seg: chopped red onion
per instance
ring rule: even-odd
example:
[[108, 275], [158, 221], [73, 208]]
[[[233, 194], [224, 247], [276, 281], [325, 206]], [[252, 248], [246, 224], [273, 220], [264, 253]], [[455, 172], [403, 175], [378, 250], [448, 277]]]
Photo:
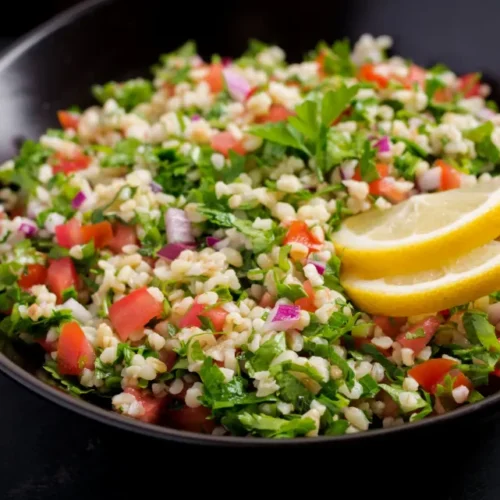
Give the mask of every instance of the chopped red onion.
[[251, 86], [245, 78], [231, 69], [224, 69], [223, 74], [228, 87], [228, 91], [232, 98], [240, 102], [244, 101], [251, 90]]
[[295, 305], [277, 304], [269, 314], [269, 315], [264, 326], [264, 330], [269, 331], [273, 330], [278, 331], [284, 331], [296, 327], [300, 317], [300, 307]]
[[82, 204], [86, 201], [87, 198], [85, 194], [81, 191], [77, 193], [73, 199], [71, 204], [72, 206], [72, 208], [76, 209], [80, 208]]
[[198, 121], [202, 118], [201, 117], [199, 114], [195, 114], [191, 116], [191, 121]]
[[314, 265], [320, 275], [323, 275], [325, 271], [326, 267], [326, 264], [322, 262], [317, 261], [312, 259], [308, 259], [306, 263]]
[[168, 243], [194, 243], [195, 240], [192, 231], [191, 223], [182, 209], [174, 208], [169, 208], [165, 214], [165, 219], [167, 238]]
[[223, 57], [222, 59], [222, 63], [223, 67], [227, 67], [231, 65], [232, 63], [232, 58], [228, 57]]
[[220, 238], [216, 238], [212, 236], [208, 236], [207, 238], [206, 236], [206, 242], [207, 246], [212, 247], [213, 247], [222, 240], [218, 239]]
[[170, 260], [174, 260], [185, 250], [192, 250], [196, 248], [194, 244], [176, 243], [169, 243], [156, 253], [158, 256]]
[[388, 136], [383, 136], [382, 138], [375, 143], [375, 147], [377, 147], [379, 152], [382, 153], [390, 152], [391, 146], [390, 141]]
[[19, 227], [19, 231], [23, 233], [26, 237], [30, 237], [34, 236], [37, 232], [37, 227], [34, 223], [24, 222], [22, 223], [21, 223]]
[[418, 186], [420, 190], [425, 192], [434, 191], [440, 188], [441, 182], [442, 171], [440, 167], [433, 167], [422, 174], [418, 178]]
[[481, 119], [485, 121], [487, 121], [496, 116], [496, 113], [492, 110], [488, 108], [482, 108], [481, 110], [476, 113], [476, 116]]
[[151, 190], [155, 193], [163, 192], [163, 187], [159, 184], [153, 181], [150, 184]]

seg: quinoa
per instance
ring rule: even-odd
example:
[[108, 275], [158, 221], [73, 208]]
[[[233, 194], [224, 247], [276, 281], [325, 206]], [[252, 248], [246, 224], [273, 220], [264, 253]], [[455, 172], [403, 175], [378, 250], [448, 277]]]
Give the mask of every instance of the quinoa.
[[[483, 335], [494, 336], [500, 320], [497, 294], [447, 310], [410, 318], [373, 317], [352, 306], [339, 281], [340, 260], [330, 239], [345, 217], [369, 210], [384, 210], [414, 195], [490, 181], [500, 160], [500, 115], [477, 74], [458, 76], [442, 65], [425, 69], [398, 56], [387, 57], [391, 38], [363, 35], [351, 51], [348, 41], [319, 45], [302, 63], [286, 64], [283, 50], [255, 41], [240, 59], [203, 61], [192, 42], [161, 58], [152, 80], [138, 79], [95, 86], [92, 91], [99, 103], [83, 111], [60, 110], [61, 129], [47, 131], [38, 141], [26, 141], [17, 157], [0, 166], [0, 274], [1, 334], [45, 351], [44, 375], [77, 397], [88, 398], [98, 394], [111, 408], [129, 418], [205, 433], [275, 437], [338, 435], [412, 422], [479, 401], [490, 374], [497, 374], [498, 351], [482, 344]], [[419, 384], [416, 370], [430, 361], [444, 371], [435, 384]]]

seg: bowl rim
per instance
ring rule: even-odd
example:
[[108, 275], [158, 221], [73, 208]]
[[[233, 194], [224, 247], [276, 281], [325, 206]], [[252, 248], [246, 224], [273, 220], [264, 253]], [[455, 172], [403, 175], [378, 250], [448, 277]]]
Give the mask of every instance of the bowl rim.
[[[163, 440], [203, 445], [258, 447], [281, 446], [314, 446], [349, 442], [366, 443], [401, 433], [407, 434], [428, 428], [435, 429], [453, 421], [461, 419], [500, 404], [500, 392], [487, 397], [483, 400], [460, 408], [448, 413], [396, 427], [369, 430], [365, 432], [336, 436], [320, 436], [313, 438], [304, 437], [279, 440], [274, 439], [231, 436], [218, 436], [191, 432], [147, 423], [124, 416], [73, 396], [44, 382], [9, 359], [4, 353], [0, 352], [0, 371], [13, 380], [39, 396], [69, 410], [91, 419], [119, 429]], [[87, 0], [62, 12], [30, 31], [0, 53], [0, 79], [8, 70], [9, 66], [35, 46], [58, 31], [98, 9], [118, 0]]]

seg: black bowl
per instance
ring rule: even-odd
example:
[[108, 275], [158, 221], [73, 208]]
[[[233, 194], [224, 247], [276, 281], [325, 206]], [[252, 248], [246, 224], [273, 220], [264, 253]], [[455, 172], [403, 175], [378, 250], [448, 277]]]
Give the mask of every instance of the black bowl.
[[[88, 88], [93, 84], [145, 74], [161, 53], [170, 51], [189, 39], [197, 40], [203, 57], [215, 53], [232, 56], [243, 52], [250, 37], [281, 45], [292, 59], [298, 59], [321, 39], [331, 42], [346, 35], [353, 41], [363, 33], [388, 34], [395, 38], [395, 51], [425, 66], [443, 61], [458, 73], [480, 71], [492, 85], [494, 96], [500, 96], [500, 72], [495, 41], [496, 25], [500, 15], [500, 3], [486, 0], [473, 7], [469, 0], [376, 1], [348, 0], [294, 7], [291, 2], [230, 2], [204, 3], [195, 8], [193, 3], [146, 0], [90, 0], [60, 15], [28, 35], [4, 53], [0, 60], [0, 160], [5, 160], [16, 154], [21, 139], [38, 138], [47, 127], [57, 126], [56, 111], [75, 104], [85, 107], [93, 102]], [[449, 434], [451, 428], [462, 427], [473, 420], [495, 417], [500, 407], [500, 393], [496, 393], [482, 401], [447, 414], [397, 428], [376, 430], [360, 434], [312, 439], [276, 440], [209, 436], [171, 429], [135, 421], [71, 396], [47, 384], [35, 376], [40, 359], [33, 350], [6, 342], [1, 343], [0, 370], [44, 398], [101, 422], [162, 439], [208, 444], [257, 446], [334, 445], [358, 446], [410, 438], [429, 438], [431, 433]]]

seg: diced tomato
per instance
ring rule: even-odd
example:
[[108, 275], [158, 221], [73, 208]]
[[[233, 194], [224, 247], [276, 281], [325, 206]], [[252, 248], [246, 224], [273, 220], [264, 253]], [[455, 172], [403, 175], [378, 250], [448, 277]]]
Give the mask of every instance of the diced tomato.
[[113, 232], [112, 227], [110, 222], [106, 221], [101, 222], [82, 226], [82, 238], [84, 243], [88, 243], [93, 239], [95, 248], [102, 248], [108, 245], [112, 241], [113, 237]]
[[316, 307], [314, 302], [315, 300], [315, 293], [311, 283], [308, 279], [303, 284], [304, 291], [307, 293], [307, 297], [300, 298], [295, 301], [295, 305], [299, 306], [302, 309], [311, 312], [315, 312], [317, 308]]
[[123, 247], [127, 245], [136, 245], [138, 241], [137, 239], [135, 227], [117, 223], [114, 228], [113, 233], [113, 237], [107, 246], [115, 253], [120, 253]]
[[421, 67], [417, 65], [413, 64], [409, 67], [409, 71], [407, 76], [402, 83], [408, 88], [410, 88], [416, 83], [420, 88], [424, 88], [426, 80], [426, 71]]
[[452, 89], [448, 87], [444, 87], [444, 88], [437, 89], [432, 98], [432, 100], [438, 103], [444, 103], [452, 101], [453, 97], [453, 93]]
[[412, 377], [428, 392], [432, 392], [437, 383], [443, 380], [443, 379], [457, 363], [456, 361], [442, 358], [431, 359], [413, 367], [407, 373]]
[[441, 183], [440, 190], [443, 191], [452, 189], [459, 188], [461, 184], [460, 173], [455, 169], [446, 163], [442, 160], [437, 160], [435, 165], [441, 168]]
[[470, 73], [459, 77], [458, 82], [458, 87], [459, 91], [463, 94], [465, 98], [468, 98], [480, 95], [480, 85], [481, 87], [480, 78], [480, 74], [476, 73]]
[[[453, 379], [453, 389], [463, 385], [464, 386], [471, 390], [473, 389], [473, 385], [470, 379], [461, 371], [457, 369], [451, 369], [448, 373], [443, 376], [442, 379], [437, 382], [436, 385], [443, 385], [447, 374]], [[431, 392], [435, 392], [435, 389]]]
[[59, 245], [65, 248], [70, 248], [75, 245], [83, 244], [84, 243], [83, 239], [81, 223], [76, 219], [71, 219], [66, 223], [55, 227], [56, 240]]
[[[387, 164], [379, 163], [375, 165], [379, 176], [382, 179], [389, 175], [389, 167]], [[358, 181], [362, 181], [361, 171], [359, 166], [356, 168], [352, 179]], [[380, 179], [370, 182], [370, 193], [373, 189], [377, 190], [378, 183], [380, 182]]]
[[221, 92], [224, 88], [223, 65], [220, 63], [214, 63], [209, 66], [209, 70], [207, 74], [204, 79], [208, 84], [210, 88], [213, 93], [217, 93]]
[[86, 169], [90, 165], [91, 159], [90, 157], [80, 153], [70, 158], [63, 155], [59, 153], [57, 153], [52, 166], [53, 171], [55, 174], [61, 172], [67, 174], [78, 171]]
[[445, 309], [439, 312], [443, 317], [446, 321], [447, 320], [450, 318], [450, 311], [449, 309]]
[[216, 332], [221, 332], [223, 329], [226, 317], [229, 313], [221, 307], [216, 307], [207, 310], [201, 313], [201, 316], [206, 317], [211, 321], [214, 327]]
[[368, 63], [361, 66], [359, 70], [358, 78], [363, 81], [373, 82], [380, 88], [386, 88], [389, 82], [389, 78], [376, 71], [378, 66]]
[[28, 264], [25, 269], [23, 274], [19, 277], [18, 282], [19, 286], [24, 289], [28, 289], [35, 285], [40, 285], [45, 283], [47, 276], [47, 271], [46, 267], [40, 264]]
[[370, 185], [370, 194], [382, 196], [386, 198], [393, 203], [398, 203], [407, 199], [409, 195], [405, 192], [401, 191], [391, 180], [387, 179], [382, 179], [371, 184], [378, 183], [374, 186]]
[[128, 387], [123, 392], [133, 395], [142, 406], [145, 413], [136, 418], [144, 422], [151, 423], [157, 423], [160, 417], [162, 410], [166, 403], [166, 398], [156, 398], [144, 390], [140, 390]]
[[259, 123], [280, 122], [289, 119], [287, 118], [294, 115], [294, 113], [285, 107], [281, 105], [277, 105], [273, 104], [270, 108], [268, 113], [266, 115], [259, 117], [255, 122]]
[[109, 309], [109, 317], [114, 328], [122, 340], [127, 340], [130, 334], [140, 331], [150, 321], [161, 314], [163, 307], [162, 303], [156, 300], [148, 291], [146, 286], [136, 290], [114, 303]]
[[270, 308], [274, 307], [276, 301], [273, 297], [269, 292], [265, 292], [261, 298], [259, 302], [259, 306], [262, 307], [266, 308]]
[[318, 65], [318, 74], [320, 78], [322, 78], [326, 77], [325, 66], [326, 53], [323, 49], [317, 56], [315, 60], [315, 61]]
[[61, 246], [66, 248], [70, 248], [75, 245], [84, 244], [94, 240], [94, 244], [96, 248], [102, 248], [111, 242], [113, 238], [113, 233], [111, 224], [107, 221], [103, 221], [99, 223], [86, 225], [82, 226], [77, 219], [72, 219], [65, 224], [56, 226], [55, 230], [57, 243]]
[[57, 341], [51, 342], [47, 341], [44, 337], [43, 339], [35, 339], [35, 342], [41, 346], [46, 352], [50, 353], [56, 351], [58, 342]]
[[178, 324], [179, 328], [187, 328], [196, 327], [201, 328], [202, 324], [199, 318], [203, 311], [205, 307], [204, 305], [199, 303], [195, 301], [189, 310], [181, 319]]
[[57, 112], [58, 119], [61, 125], [64, 129], [68, 129], [68, 128], [76, 130], [78, 128], [79, 120], [80, 116], [78, 114], [70, 112], [63, 110]]
[[229, 131], [225, 131], [217, 134], [212, 137], [211, 142], [211, 146], [214, 150], [219, 152], [228, 158], [229, 154], [230, 149], [231, 150], [238, 154], [243, 155], [247, 152], [246, 151], [240, 141], [235, 138]]
[[[408, 332], [404, 332], [398, 335], [397, 342], [403, 347], [412, 349], [416, 354], [420, 353], [425, 346], [429, 343], [439, 326], [439, 321], [435, 316], [431, 316], [409, 328]], [[414, 333], [418, 330], [423, 330], [425, 336], [412, 339], [405, 338], [408, 333]]]
[[84, 368], [90, 369], [94, 368], [95, 356], [94, 350], [80, 326], [75, 322], [69, 322], [62, 325], [60, 336], [58, 340], [57, 355], [58, 370], [60, 374], [67, 375], [80, 375]]
[[284, 240], [284, 245], [292, 243], [300, 243], [308, 247], [309, 251], [316, 251], [320, 250], [322, 246], [322, 242], [317, 239], [308, 228], [306, 222], [296, 220], [291, 223], [287, 233]]
[[407, 318], [401, 317], [374, 316], [373, 316], [373, 320], [376, 326], [380, 328], [386, 336], [393, 338], [400, 334], [401, 328], [407, 323]]
[[77, 288], [78, 276], [73, 262], [70, 257], [63, 257], [63, 258], [51, 261], [47, 271], [47, 278], [46, 282], [48, 287], [57, 297], [57, 302], [61, 304], [64, 291], [72, 287]]
[[245, 101], [248, 101], [259, 89], [259, 87], [257, 86], [253, 86], [247, 94], [245, 98]]
[[211, 416], [211, 411], [209, 408], [202, 406], [195, 408], [191, 408], [186, 406], [179, 409], [173, 409], [168, 411], [168, 421], [171, 426], [180, 429], [193, 432], [207, 433], [208, 434], [212, 432], [215, 427], [215, 421], [207, 418]]

